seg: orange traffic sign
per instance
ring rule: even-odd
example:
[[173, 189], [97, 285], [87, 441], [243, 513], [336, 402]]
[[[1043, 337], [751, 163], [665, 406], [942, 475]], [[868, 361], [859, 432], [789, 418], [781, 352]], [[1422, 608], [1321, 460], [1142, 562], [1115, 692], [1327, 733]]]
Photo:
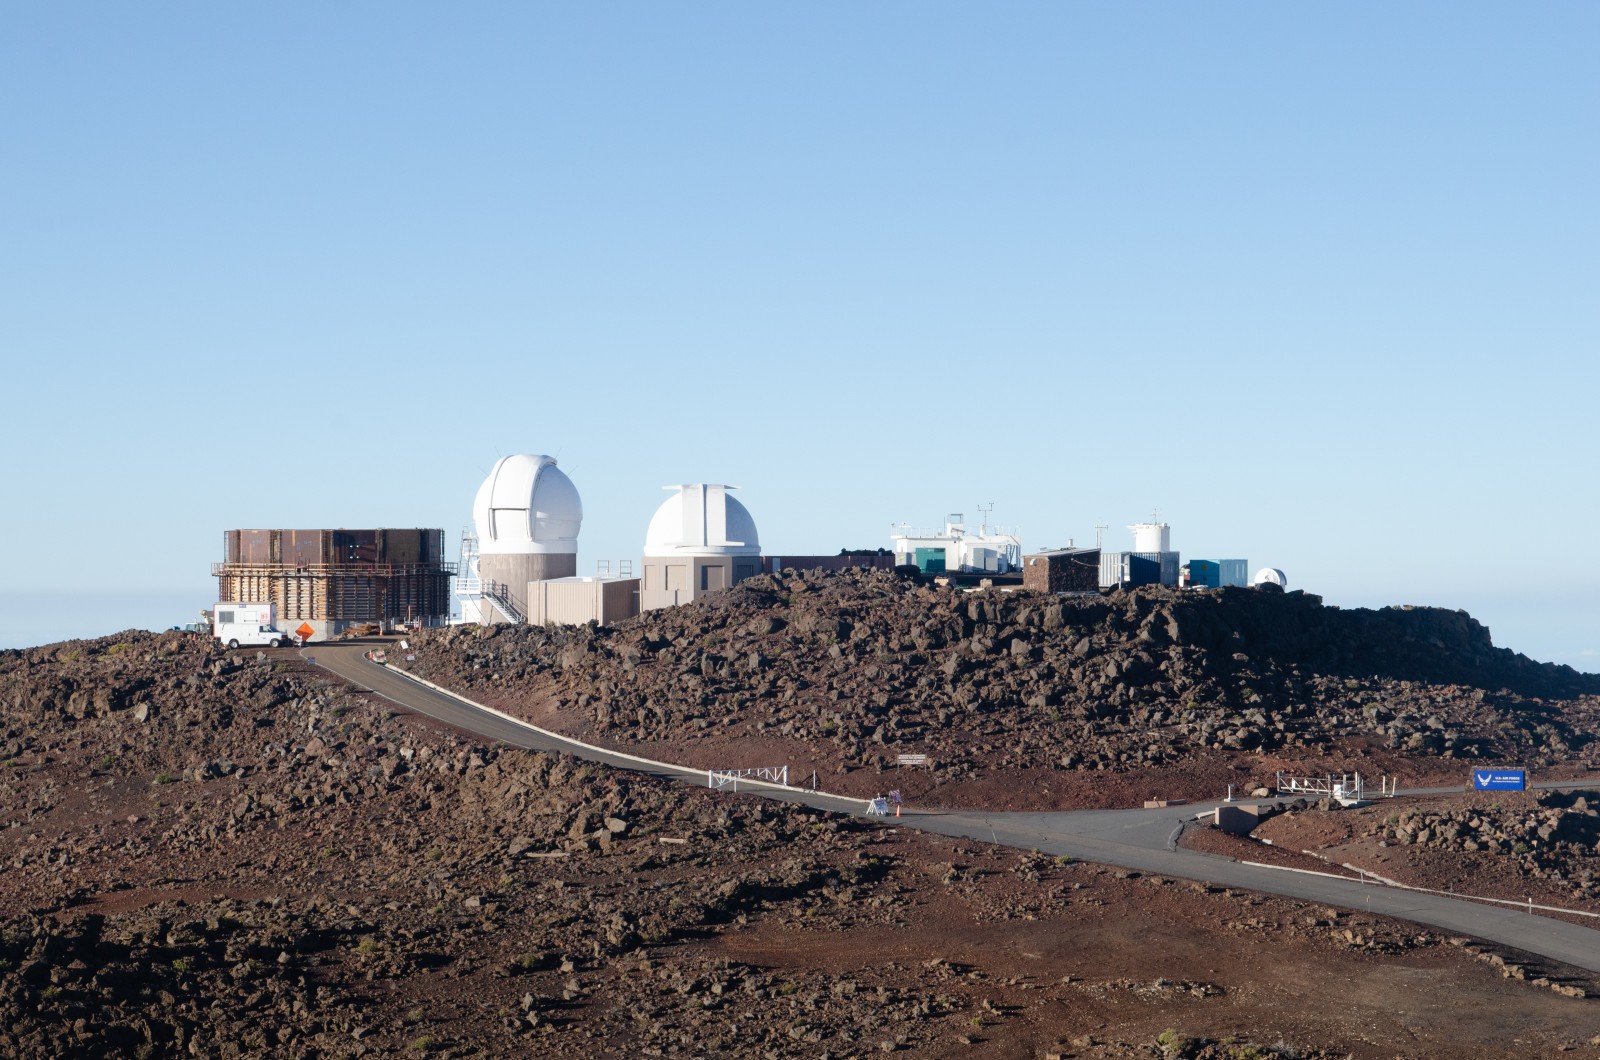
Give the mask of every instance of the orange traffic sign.
[[303, 622], [294, 632], [304, 641], [308, 641], [315, 633], [315, 629], [308, 624]]

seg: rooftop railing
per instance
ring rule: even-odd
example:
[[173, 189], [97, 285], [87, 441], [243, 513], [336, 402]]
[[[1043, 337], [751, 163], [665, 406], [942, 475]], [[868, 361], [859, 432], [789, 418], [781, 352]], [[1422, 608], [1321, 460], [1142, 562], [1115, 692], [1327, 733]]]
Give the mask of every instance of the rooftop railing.
[[455, 562], [420, 563], [406, 564], [384, 563], [302, 564], [290, 563], [224, 562], [211, 563], [212, 576], [233, 575], [299, 575], [322, 576], [365, 574], [392, 576], [433, 573], [443, 573], [453, 577], [457, 575], [459, 565]]

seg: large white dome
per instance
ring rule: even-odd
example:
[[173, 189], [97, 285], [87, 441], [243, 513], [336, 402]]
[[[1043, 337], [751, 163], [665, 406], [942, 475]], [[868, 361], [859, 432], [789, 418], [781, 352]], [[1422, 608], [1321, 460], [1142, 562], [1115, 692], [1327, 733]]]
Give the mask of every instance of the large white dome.
[[545, 455], [520, 454], [501, 458], [479, 488], [474, 502], [473, 517], [481, 554], [575, 554], [582, 517], [581, 499], [571, 480], [557, 468], [555, 459]]
[[727, 492], [736, 487], [710, 484], [687, 484], [663, 488], [676, 491], [657, 509], [648, 526], [643, 554], [647, 557], [669, 558], [687, 556], [760, 555], [760, 544], [756, 525], [748, 510]]

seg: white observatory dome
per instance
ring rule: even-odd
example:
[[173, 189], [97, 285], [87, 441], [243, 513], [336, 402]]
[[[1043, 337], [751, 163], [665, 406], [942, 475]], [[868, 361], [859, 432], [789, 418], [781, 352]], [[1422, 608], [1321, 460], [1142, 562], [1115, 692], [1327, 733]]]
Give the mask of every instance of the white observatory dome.
[[1256, 574], [1252, 584], [1256, 586], [1269, 584], [1283, 588], [1287, 588], [1287, 577], [1281, 569], [1271, 568], [1262, 568]]
[[760, 555], [760, 545], [756, 525], [748, 510], [727, 492], [737, 487], [712, 484], [686, 484], [663, 488], [677, 491], [660, 505], [649, 524], [643, 553], [645, 557], [665, 558], [687, 556]]
[[481, 554], [577, 554], [577, 539], [582, 520], [582, 506], [577, 490], [569, 478], [557, 468], [554, 457], [525, 454], [501, 457], [478, 490], [472, 511]]

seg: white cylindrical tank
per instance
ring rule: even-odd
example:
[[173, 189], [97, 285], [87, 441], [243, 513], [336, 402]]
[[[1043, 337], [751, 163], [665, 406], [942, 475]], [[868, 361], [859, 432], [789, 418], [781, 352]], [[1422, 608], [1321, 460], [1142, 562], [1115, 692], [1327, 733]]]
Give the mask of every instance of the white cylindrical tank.
[[1282, 570], [1274, 568], [1262, 568], [1255, 574], [1252, 584], [1257, 586], [1265, 584], [1275, 585], [1281, 588], [1287, 588], [1287, 578]]
[[546, 455], [520, 454], [501, 458], [481, 485], [474, 501], [473, 515], [481, 555], [575, 555], [582, 518], [581, 500], [571, 480], [557, 468], [555, 459]]
[[728, 494], [731, 486], [701, 483], [664, 487], [675, 492], [660, 505], [648, 525], [643, 554], [646, 558], [660, 558], [727, 555], [760, 556], [759, 536], [752, 516], [740, 502]]
[[1133, 551], [1137, 553], [1163, 553], [1170, 552], [1170, 526], [1164, 523], [1141, 523], [1128, 526], [1133, 533], [1135, 542]]

